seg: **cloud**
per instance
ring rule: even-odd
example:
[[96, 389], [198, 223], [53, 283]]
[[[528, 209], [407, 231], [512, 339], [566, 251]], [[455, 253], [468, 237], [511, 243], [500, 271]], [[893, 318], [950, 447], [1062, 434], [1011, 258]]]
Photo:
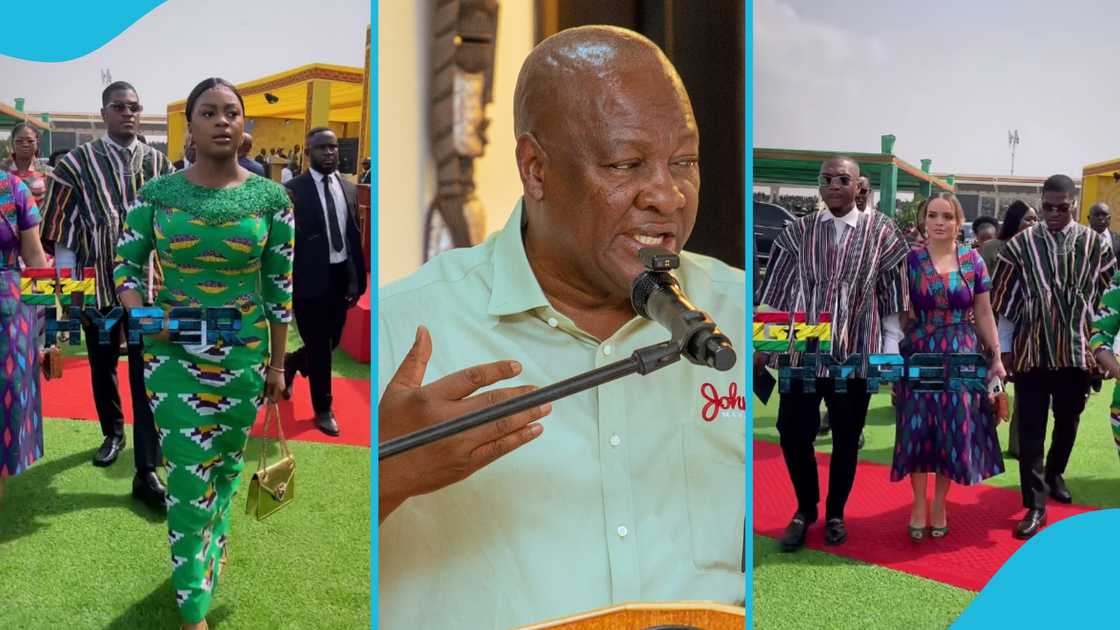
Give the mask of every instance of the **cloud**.
[[788, 3], [777, 0], [757, 0], [754, 4], [754, 71], [765, 81], [795, 82], [804, 87], [814, 88], [850, 84], [854, 94], [860, 87], [860, 79], [866, 76], [885, 59], [885, 46], [875, 37], [804, 18]]

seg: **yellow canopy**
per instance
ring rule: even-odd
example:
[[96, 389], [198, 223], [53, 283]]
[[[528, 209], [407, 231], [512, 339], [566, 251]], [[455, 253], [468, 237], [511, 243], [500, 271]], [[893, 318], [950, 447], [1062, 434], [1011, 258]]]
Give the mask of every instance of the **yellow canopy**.
[[[258, 128], [263, 119], [272, 119], [288, 127], [292, 121], [303, 120], [304, 124], [290, 130], [297, 135], [284, 134], [287, 139], [300, 138], [314, 126], [329, 126], [341, 131], [340, 137], [358, 137], [360, 125], [363, 121], [363, 107], [365, 68], [322, 64], [310, 64], [237, 85], [245, 102], [245, 118], [257, 121]], [[168, 153], [172, 160], [181, 159], [183, 141], [186, 131], [185, 108], [187, 103], [185, 99], [168, 104]], [[302, 142], [284, 142], [285, 149]], [[265, 146], [258, 140], [256, 147]]]

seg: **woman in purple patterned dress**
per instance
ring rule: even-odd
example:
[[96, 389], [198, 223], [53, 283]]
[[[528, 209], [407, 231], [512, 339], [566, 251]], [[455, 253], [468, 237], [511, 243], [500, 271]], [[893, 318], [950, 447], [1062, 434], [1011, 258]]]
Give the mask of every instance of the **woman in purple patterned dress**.
[[0, 170], [0, 497], [3, 493], [5, 478], [18, 474], [43, 455], [43, 436], [37, 340], [38, 327], [35, 307], [22, 304], [20, 285], [20, 257], [28, 267], [47, 267], [46, 260], [39, 238], [39, 212], [29, 189], [16, 177]]
[[[970, 485], [1004, 471], [994, 420], [986, 401], [988, 388], [920, 392], [903, 385], [900, 392], [891, 479], [898, 482], [909, 475], [915, 497], [908, 530], [913, 540], [923, 539], [929, 522], [931, 536], [939, 539], [948, 533], [946, 499], [951, 482]], [[907, 261], [912, 323], [906, 335], [910, 353], [978, 353], [978, 334], [990, 354], [989, 367], [992, 378], [1006, 377], [1000, 356], [996, 326], [989, 298], [990, 280], [982, 258], [976, 250], [958, 245], [957, 236], [965, 219], [958, 199], [948, 192], [932, 196], [919, 208], [918, 221], [925, 231], [925, 246], [910, 251]], [[932, 503], [926, 505], [929, 473], [937, 475]], [[975, 327], [970, 321], [970, 313], [975, 315]]]

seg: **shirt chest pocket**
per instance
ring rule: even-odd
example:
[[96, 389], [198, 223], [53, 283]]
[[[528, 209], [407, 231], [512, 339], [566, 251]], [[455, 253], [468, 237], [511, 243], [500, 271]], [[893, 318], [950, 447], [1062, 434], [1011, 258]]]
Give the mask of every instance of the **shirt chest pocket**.
[[742, 573], [745, 547], [745, 436], [742, 420], [720, 419], [714, 423], [692, 424], [684, 427], [682, 442], [688, 515], [693, 561], [697, 569], [708, 571], [731, 571]]

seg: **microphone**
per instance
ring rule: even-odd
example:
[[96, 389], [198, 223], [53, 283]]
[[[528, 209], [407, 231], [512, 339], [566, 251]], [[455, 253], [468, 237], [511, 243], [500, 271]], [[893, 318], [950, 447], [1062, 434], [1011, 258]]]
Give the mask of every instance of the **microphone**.
[[662, 248], [653, 247], [640, 249], [639, 255], [647, 270], [637, 276], [632, 286], [631, 301], [634, 309], [641, 316], [656, 322], [670, 331], [674, 342], [678, 344], [681, 354], [693, 364], [711, 367], [721, 371], [728, 371], [736, 364], [736, 355], [729, 340], [710, 317], [691, 303], [684, 294], [677, 280], [668, 271], [679, 267], [679, 257]]

